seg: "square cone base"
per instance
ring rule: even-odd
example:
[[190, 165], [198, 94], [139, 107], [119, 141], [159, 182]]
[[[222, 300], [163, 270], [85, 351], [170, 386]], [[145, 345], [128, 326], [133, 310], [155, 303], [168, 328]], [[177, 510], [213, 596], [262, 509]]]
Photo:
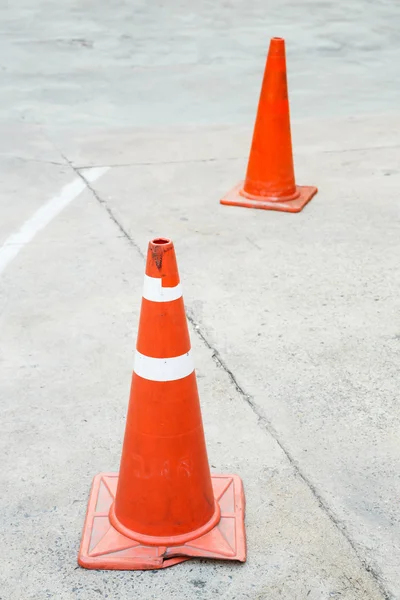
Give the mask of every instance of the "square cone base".
[[218, 524], [206, 534], [178, 546], [147, 546], [118, 532], [109, 521], [109, 511], [115, 497], [118, 479], [118, 473], [100, 473], [94, 479], [89, 501], [78, 560], [80, 566], [90, 569], [141, 570], [162, 569], [195, 557], [234, 560], [244, 562], [246, 558], [246, 548], [244, 522], [245, 501], [241, 479], [235, 475], [212, 475], [212, 481], [214, 496], [220, 507], [221, 518]]
[[285, 201], [274, 201], [260, 198], [256, 200], [247, 198], [239, 193], [243, 188], [243, 181], [242, 181], [226, 194], [224, 198], [220, 200], [220, 203], [226, 205], [236, 206], [259, 209], [281, 211], [295, 213], [300, 212], [303, 208], [313, 197], [318, 191], [316, 187], [308, 186], [297, 186], [297, 188], [300, 192], [300, 195], [296, 199]]

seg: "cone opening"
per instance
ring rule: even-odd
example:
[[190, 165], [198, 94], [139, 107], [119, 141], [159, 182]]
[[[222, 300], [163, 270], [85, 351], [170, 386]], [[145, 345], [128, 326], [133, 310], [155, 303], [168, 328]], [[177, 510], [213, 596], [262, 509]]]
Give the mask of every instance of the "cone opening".
[[153, 242], [150, 242], [154, 245], [163, 245], [171, 243], [171, 240], [166, 238], [157, 238], [151, 241]]
[[279, 41], [283, 41], [283, 38], [279, 37], [273, 37], [272, 40]]

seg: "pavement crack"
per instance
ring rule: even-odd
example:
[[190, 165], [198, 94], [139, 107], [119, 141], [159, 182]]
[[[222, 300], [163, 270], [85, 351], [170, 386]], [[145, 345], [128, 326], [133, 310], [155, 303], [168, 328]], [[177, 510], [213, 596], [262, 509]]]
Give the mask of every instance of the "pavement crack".
[[212, 157], [210, 158], [204, 158], [184, 159], [178, 160], [156, 161], [136, 161], [124, 163], [112, 164], [102, 165], [104, 164], [86, 165], [81, 165], [72, 167], [75, 169], [81, 170], [85, 169], [106, 167], [111, 168], [117, 168], [141, 166], [175, 165], [195, 163], [207, 163], [221, 161], [227, 161], [244, 160], [244, 157]]
[[136, 250], [143, 259], [145, 258], [144, 254], [138, 244], [132, 238], [127, 231], [116, 217], [110, 208], [104, 200], [100, 197], [96, 191], [91, 185], [85, 178], [83, 174], [82, 174], [77, 171], [79, 175], [86, 183], [88, 188], [92, 193], [95, 198], [99, 203], [106, 211], [108, 215], [118, 228], [122, 234], [128, 241]]
[[143, 259], [145, 258], [143, 253], [140, 247], [133, 239], [114, 214], [104, 199], [102, 199], [96, 190], [80, 171], [78, 167], [75, 167], [72, 163], [64, 154], [61, 155], [75, 173], [79, 177], [83, 180], [85, 184], [90, 191], [97, 202], [104, 208], [107, 213], [109, 217], [115, 224], [118, 228], [122, 234], [135, 249]]
[[399, 144], [390, 144], [386, 145], [372, 146], [357, 147], [353, 148], [333, 149], [328, 149], [322, 150], [322, 153], [327, 154], [338, 154], [365, 151], [385, 150], [390, 149], [395, 149], [399, 148]]
[[65, 163], [56, 161], [30, 158], [18, 156], [12, 156], [9, 158], [16, 160], [17, 160], [28, 163], [30, 162], [37, 163], [53, 165], [65, 167]]

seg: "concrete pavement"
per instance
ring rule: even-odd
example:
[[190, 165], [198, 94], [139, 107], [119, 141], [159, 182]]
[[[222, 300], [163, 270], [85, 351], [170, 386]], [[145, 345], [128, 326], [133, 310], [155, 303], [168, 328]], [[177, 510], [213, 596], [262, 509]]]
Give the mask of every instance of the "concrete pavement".
[[[399, 454], [399, 325], [398, 321], [399, 191], [398, 35], [399, 9], [392, 4], [357, 1], [348, 8], [321, 2], [241, 5], [132, 4], [57, 4], [26, 1], [2, 13], [2, 54], [8, 57], [1, 73], [0, 121], [1, 189], [0, 247], [46, 202], [92, 167], [110, 166], [22, 249], [0, 276], [2, 446], [4, 489], [1, 505], [3, 534], [0, 599], [58, 599], [193, 597], [315, 599], [400, 599]], [[75, 567], [91, 477], [99, 471], [118, 470], [147, 242], [154, 235], [169, 235], [175, 242], [191, 329], [210, 463], [214, 472], [237, 472], [243, 477], [247, 500], [248, 562], [244, 565], [191, 561], [158, 573], [89, 572]], [[221, 207], [218, 198], [243, 177], [268, 38], [274, 35], [286, 36], [297, 183], [319, 186], [319, 193], [301, 214], [295, 215]]]

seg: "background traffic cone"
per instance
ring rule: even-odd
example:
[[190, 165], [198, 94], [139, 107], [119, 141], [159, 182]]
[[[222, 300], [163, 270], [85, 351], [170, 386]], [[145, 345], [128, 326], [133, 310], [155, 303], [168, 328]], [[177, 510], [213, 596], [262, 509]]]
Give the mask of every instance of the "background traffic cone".
[[174, 248], [171, 240], [154, 239], [149, 245], [132, 385], [119, 475], [103, 473], [94, 478], [78, 561], [82, 567], [97, 569], [154, 569], [167, 567], [192, 557], [203, 557], [244, 561], [246, 557], [244, 521], [244, 496], [241, 479], [234, 475], [210, 475], [194, 368], [191, 356], [189, 336]]
[[295, 181], [292, 151], [288, 94], [286, 70], [285, 43], [282, 38], [273, 38], [271, 41], [264, 75], [245, 181], [240, 183], [221, 200], [221, 204], [263, 209], [291, 212], [299, 212], [311, 199], [317, 192], [317, 188], [308, 186], [296, 186]]

